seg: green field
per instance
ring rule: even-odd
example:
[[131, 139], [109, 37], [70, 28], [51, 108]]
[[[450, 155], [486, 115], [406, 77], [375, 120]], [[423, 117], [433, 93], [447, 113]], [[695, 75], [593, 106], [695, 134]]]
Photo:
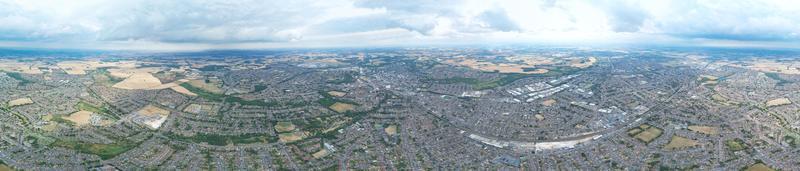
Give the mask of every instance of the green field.
[[188, 83], [183, 83], [179, 85], [198, 95], [200, 97], [212, 101], [223, 102], [221, 101], [236, 103], [243, 105], [254, 106], [274, 107], [279, 106], [284, 106], [297, 107], [305, 105], [305, 103], [299, 102], [275, 102], [273, 101], [269, 102], [261, 100], [246, 100], [242, 98], [230, 95], [219, 94], [206, 91], [200, 88], [195, 87]]
[[734, 140], [729, 140], [725, 141], [725, 145], [727, 146], [729, 150], [734, 151], [739, 151], [743, 150], [747, 148], [746, 144], [740, 139], [732, 139]]
[[8, 76], [14, 79], [19, 81], [19, 85], [22, 86], [32, 83], [34, 83], [33, 82], [23, 77], [20, 73], [12, 72], [5, 72], [7, 76]]
[[104, 160], [113, 158], [120, 154], [121, 154], [134, 148], [140, 144], [127, 141], [120, 141], [110, 144], [100, 144], [88, 143], [76, 141], [61, 140], [57, 140], [50, 145], [56, 147], [61, 147], [75, 150], [82, 153], [92, 154], [97, 155]]
[[88, 111], [105, 116], [111, 118], [115, 120], [119, 120], [120, 119], [118, 116], [114, 115], [111, 114], [110, 110], [105, 107], [98, 107], [90, 104], [83, 101], [80, 101], [73, 107], [77, 110], [82, 111], [80, 110], [87, 111]]
[[171, 139], [176, 140], [189, 142], [196, 143], [206, 143], [210, 145], [223, 146], [230, 144], [243, 144], [262, 143], [277, 142], [277, 137], [266, 134], [256, 134], [230, 135], [225, 135], [209, 134], [199, 133], [192, 136], [183, 136], [175, 134], [167, 134]]
[[789, 83], [791, 83], [791, 81], [786, 80], [782, 78], [776, 73], [773, 73], [769, 72], [764, 74], [766, 75], [766, 76], [774, 80], [778, 81], [778, 83], [776, 83], [778, 86], [783, 85]]

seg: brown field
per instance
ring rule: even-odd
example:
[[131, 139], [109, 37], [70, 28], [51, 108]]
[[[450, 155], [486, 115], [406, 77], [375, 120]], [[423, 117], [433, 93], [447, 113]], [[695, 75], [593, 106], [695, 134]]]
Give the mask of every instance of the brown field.
[[31, 104], [34, 102], [29, 98], [19, 98], [21, 99], [12, 100], [8, 102], [8, 106], [11, 107], [24, 105]]
[[217, 86], [213, 84], [207, 83], [203, 80], [189, 80], [188, 82], [191, 86], [199, 88], [209, 92], [220, 94], [224, 91]]
[[672, 136], [672, 138], [668, 144], [664, 146], [664, 149], [671, 150], [681, 149], [698, 146], [700, 144], [695, 140], [689, 139], [684, 137], [676, 136]]
[[323, 149], [317, 152], [312, 154], [313, 157], [317, 159], [324, 157], [328, 155], [328, 151], [325, 149]]
[[335, 103], [329, 107], [331, 109], [339, 113], [341, 113], [354, 110], [355, 109], [355, 105], [345, 103], [337, 102]]
[[393, 135], [397, 134], [397, 127], [396, 125], [392, 125], [390, 126], [389, 126], [383, 130], [389, 135]]
[[766, 102], [766, 106], [769, 107], [785, 105], [791, 104], [792, 102], [787, 98], [777, 98], [779, 99], [774, 99]]
[[295, 125], [290, 122], [277, 122], [277, 124], [275, 126], [275, 130], [278, 132], [287, 132], [295, 130]]
[[762, 163], [758, 163], [754, 164], [745, 169], [747, 171], [775, 171], [775, 170], [769, 167]]
[[90, 122], [91, 117], [93, 114], [92, 112], [86, 111], [79, 111], [74, 113], [72, 113], [67, 117], [62, 118], [73, 122], [77, 125], [74, 126], [79, 126], [88, 125]]
[[283, 133], [279, 134], [279, 140], [282, 142], [287, 143], [296, 141], [301, 140], [306, 137], [306, 133], [302, 132], [291, 132], [289, 133]]
[[329, 95], [337, 97], [341, 97], [346, 95], [346, 93], [345, 92], [337, 91], [330, 91], [326, 93], [330, 94]]
[[718, 130], [716, 127], [704, 126], [694, 125], [692, 126], [688, 126], [688, 129], [693, 131], [705, 134], [712, 135], [716, 135], [718, 134]]

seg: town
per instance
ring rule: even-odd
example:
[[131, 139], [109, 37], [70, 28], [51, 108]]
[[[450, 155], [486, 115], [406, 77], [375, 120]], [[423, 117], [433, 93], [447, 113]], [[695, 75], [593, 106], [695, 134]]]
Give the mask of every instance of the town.
[[800, 76], [796, 71], [800, 53], [789, 51], [755, 54], [717, 49], [610, 49], [500, 47], [496, 48], [417, 48], [232, 51], [193, 53], [119, 53], [60, 56], [28, 54], [0, 56], [0, 169], [21, 170], [301, 170], [655, 170], [795, 170], [800, 164], [800, 104]]

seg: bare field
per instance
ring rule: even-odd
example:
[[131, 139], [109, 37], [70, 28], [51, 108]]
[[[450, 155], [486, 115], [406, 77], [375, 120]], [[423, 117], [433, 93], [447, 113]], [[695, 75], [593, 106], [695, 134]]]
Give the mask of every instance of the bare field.
[[694, 125], [692, 126], [688, 126], [688, 129], [696, 132], [705, 134], [710, 135], [716, 135], [718, 134], [718, 130], [716, 127], [704, 126]]
[[339, 113], [341, 113], [354, 110], [355, 109], [355, 105], [345, 103], [337, 102], [335, 103], [329, 107], [331, 109]]
[[179, 93], [191, 96], [196, 96], [198, 95], [181, 86], [173, 86], [169, 88]]
[[317, 159], [324, 157], [328, 155], [328, 153], [327, 149], [324, 149], [323, 147], [323, 149], [317, 152], [312, 154], [312, 158], [313, 157]]
[[159, 79], [148, 73], [137, 73], [132, 75], [124, 80], [112, 86], [112, 87], [116, 88], [132, 90], [139, 89], [149, 89], [157, 87], [162, 85]]
[[337, 97], [341, 97], [346, 95], [346, 93], [345, 92], [337, 91], [330, 91], [326, 93], [330, 94], [329, 95]]
[[25, 105], [29, 104], [33, 104], [34, 102], [29, 98], [19, 98], [21, 99], [12, 100], [8, 102], [8, 106], [11, 107]]
[[305, 139], [306, 133], [304, 132], [299, 132], [300, 131], [296, 132], [284, 133], [279, 134], [279, 140], [282, 142], [287, 143], [302, 140], [304, 137]]
[[774, 99], [766, 102], [766, 106], [769, 107], [785, 105], [791, 104], [792, 102], [787, 98], [777, 98], [779, 99]]
[[93, 112], [85, 111], [79, 111], [69, 115], [68, 117], [64, 117], [62, 118], [73, 122], [77, 124], [74, 126], [82, 126], [90, 124], [90, 120], [92, 115], [93, 115]]
[[547, 106], [551, 106], [557, 102], [557, 101], [553, 99], [549, 99], [544, 101], [543, 100], [542, 105]]
[[397, 127], [396, 125], [392, 125], [390, 126], [389, 126], [383, 130], [389, 135], [393, 135], [397, 134]]

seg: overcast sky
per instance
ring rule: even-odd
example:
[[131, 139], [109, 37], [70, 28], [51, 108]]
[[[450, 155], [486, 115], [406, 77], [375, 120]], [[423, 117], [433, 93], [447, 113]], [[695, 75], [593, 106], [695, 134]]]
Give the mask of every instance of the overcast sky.
[[156, 50], [194, 50], [203, 49], [311, 47], [370, 46], [459, 44], [535, 43], [540, 44], [685, 44], [723, 46], [755, 46], [800, 47], [800, 0], [673, 0], [669, 1], [649, 0], [457, 0], [318, 0], [314, 1], [296, 0], [230, 0], [216, 1], [194, 0], [151, 0], [147, 1], [127, 0], [0, 0], [0, 46], [15, 47]]

